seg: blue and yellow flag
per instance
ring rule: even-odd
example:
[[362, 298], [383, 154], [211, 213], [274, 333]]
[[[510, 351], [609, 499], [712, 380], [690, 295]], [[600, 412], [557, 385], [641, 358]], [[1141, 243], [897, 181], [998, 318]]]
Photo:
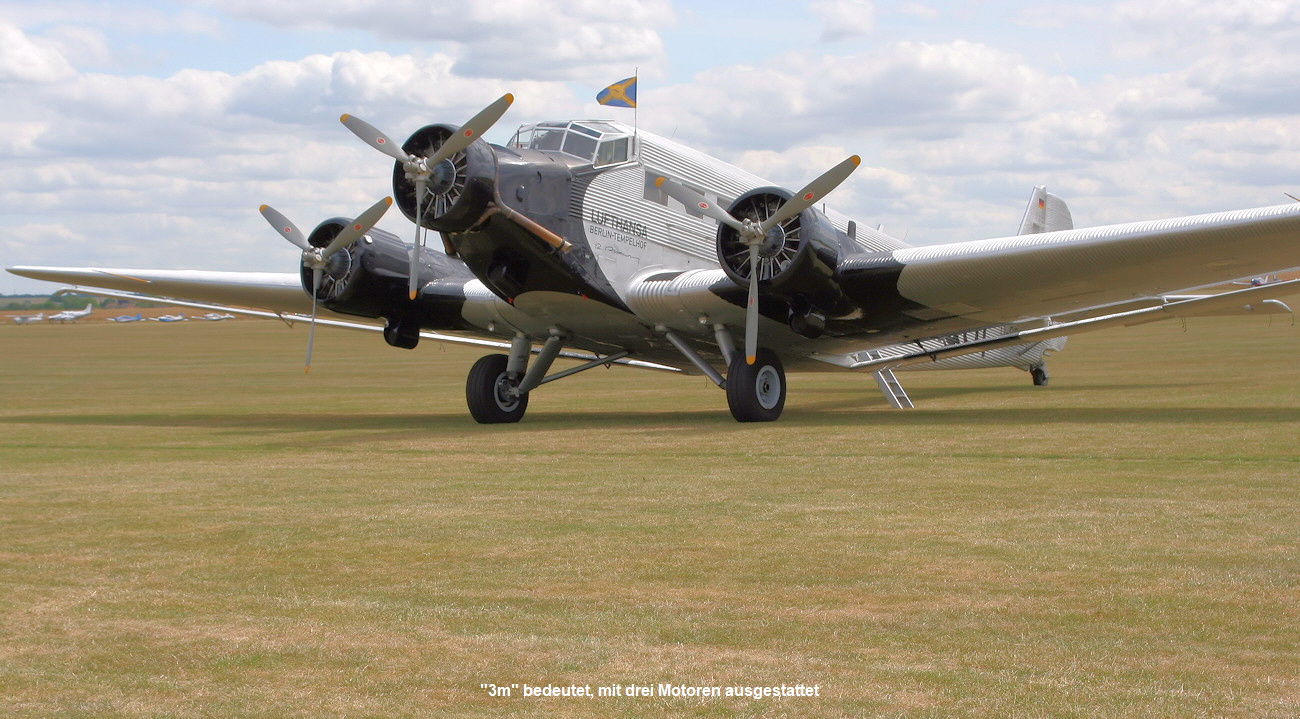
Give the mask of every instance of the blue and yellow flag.
[[617, 107], [636, 108], [636, 93], [637, 77], [633, 76], [620, 81], [609, 86], [597, 94], [596, 99], [599, 104]]

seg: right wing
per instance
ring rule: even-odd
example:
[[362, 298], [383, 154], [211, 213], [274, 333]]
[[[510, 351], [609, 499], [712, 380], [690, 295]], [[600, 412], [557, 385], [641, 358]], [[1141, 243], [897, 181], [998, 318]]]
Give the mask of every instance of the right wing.
[[7, 269], [10, 273], [29, 278], [72, 285], [104, 288], [148, 296], [157, 302], [166, 303], [169, 297], [226, 306], [264, 309], [273, 312], [310, 313], [312, 304], [297, 273], [228, 272], [184, 270], [111, 269], [19, 266]]

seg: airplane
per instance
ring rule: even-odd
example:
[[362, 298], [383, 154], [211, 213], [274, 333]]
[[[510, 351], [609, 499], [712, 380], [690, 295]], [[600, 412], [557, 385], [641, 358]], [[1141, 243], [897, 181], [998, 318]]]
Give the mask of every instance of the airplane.
[[44, 320], [44, 312], [35, 315], [13, 316], [12, 319], [16, 324], [25, 324], [38, 323]]
[[194, 319], [208, 321], [223, 321], [231, 319], [235, 319], [235, 315], [228, 313], [209, 312], [202, 315], [192, 317], [189, 319]]
[[188, 319], [182, 314], [178, 313], [178, 314], [163, 315], [147, 318], [151, 321], [166, 323], [185, 321]]
[[111, 322], [125, 323], [141, 321], [142, 317], [141, 312], [134, 315], [123, 315], [107, 318]]
[[[303, 253], [297, 273], [35, 267], [9, 268], [17, 275], [96, 289], [102, 295], [309, 322], [305, 371], [309, 371], [316, 324], [380, 330], [388, 345], [411, 350], [422, 338], [492, 346], [467, 372], [466, 399], [472, 419], [487, 424], [519, 422], [538, 387], [583, 371], [616, 364], [706, 377], [725, 393], [730, 414], [739, 422], [776, 421], [787, 402], [786, 371], [864, 371], [886, 386], [895, 370], [1037, 347], [1042, 357], [1062, 337], [1105, 328], [1225, 312], [1300, 291], [1298, 280], [1169, 300], [1169, 293], [1219, 285], [1300, 265], [1300, 203], [1075, 230], [1064, 201], [1036, 187], [1019, 235], [916, 247], [829, 210], [822, 201], [861, 164], [853, 155], [794, 192], [654, 133], [605, 119], [526, 123], [502, 146], [481, 139], [514, 102], [507, 93], [462, 125], [425, 125], [400, 145], [369, 123], [348, 114], [339, 119], [357, 138], [393, 159], [393, 192], [354, 218], [327, 218], [308, 235], [268, 204], [259, 208], [266, 221]], [[394, 202], [415, 227], [412, 243], [374, 226]], [[424, 247], [429, 230], [438, 232], [442, 250]], [[560, 357], [580, 360], [579, 365], [551, 372]]]
[[84, 309], [80, 310], [66, 310], [55, 314], [49, 317], [49, 321], [62, 323], [71, 322], [75, 323], [80, 318], [90, 315], [93, 311], [93, 303], [88, 303]]

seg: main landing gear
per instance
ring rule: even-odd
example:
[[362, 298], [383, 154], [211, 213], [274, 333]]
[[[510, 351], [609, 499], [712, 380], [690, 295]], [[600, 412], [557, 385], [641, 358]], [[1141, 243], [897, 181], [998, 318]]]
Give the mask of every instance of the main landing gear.
[[727, 327], [714, 324], [714, 332], [720, 349], [728, 365], [728, 375], [725, 379], [697, 352], [674, 331], [663, 326], [657, 328], [683, 355], [714, 383], [726, 391], [729, 408], [734, 419], [739, 422], [768, 422], [777, 420], [783, 411], [786, 395], [786, 383], [783, 365], [775, 352], [765, 348], [758, 348], [752, 365], [736, 350], [735, 343]]
[[730, 411], [737, 422], [767, 422], [777, 420], [783, 411], [786, 395], [786, 385], [783, 367], [778, 356], [768, 349], [760, 348], [757, 354], [755, 364], [749, 365], [745, 358], [738, 355], [731, 360], [725, 387]]
[[519, 392], [519, 378], [512, 376], [508, 369], [509, 359], [507, 355], [494, 354], [482, 357], [473, 365], [467, 378], [466, 389], [467, 404], [472, 417], [481, 424], [515, 423], [522, 419], [528, 404], [528, 392]]
[[[624, 351], [594, 359], [586, 363], [548, 376], [551, 365], [560, 354], [566, 336], [559, 328], [551, 330], [551, 335], [530, 363], [533, 352], [531, 339], [521, 334], [513, 339], [509, 355], [495, 354], [482, 357], [472, 367], [466, 380], [466, 401], [472, 417], [481, 424], [499, 424], [520, 422], [526, 412], [530, 392], [542, 384], [626, 358], [631, 353]], [[667, 327], [660, 329], [683, 354], [717, 385], [725, 390], [731, 414], [739, 422], [769, 422], [780, 418], [786, 400], [786, 379], [782, 363], [776, 353], [761, 347], [752, 366], [738, 353], [727, 329], [719, 325], [715, 331], [728, 364], [728, 378], [724, 378], [689, 345]]]
[[499, 424], [520, 422], [527, 408], [530, 392], [542, 384], [601, 366], [608, 366], [611, 362], [627, 357], [629, 353], [625, 351], [593, 359], [583, 364], [547, 376], [554, 361], [560, 354], [567, 335], [557, 328], [553, 328], [548, 338], [530, 364], [530, 358], [533, 353], [531, 339], [521, 334], [513, 338], [509, 355], [495, 354], [482, 357], [472, 367], [466, 380], [466, 399], [471, 416], [478, 422], [484, 424]]

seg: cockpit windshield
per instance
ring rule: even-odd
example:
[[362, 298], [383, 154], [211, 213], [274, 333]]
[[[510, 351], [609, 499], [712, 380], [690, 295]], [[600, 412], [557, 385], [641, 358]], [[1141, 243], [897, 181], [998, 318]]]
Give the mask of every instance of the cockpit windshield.
[[544, 122], [520, 127], [510, 143], [510, 147], [563, 153], [598, 167], [626, 162], [632, 158], [633, 146], [631, 135], [626, 128], [603, 121], [573, 121], [569, 122]]

